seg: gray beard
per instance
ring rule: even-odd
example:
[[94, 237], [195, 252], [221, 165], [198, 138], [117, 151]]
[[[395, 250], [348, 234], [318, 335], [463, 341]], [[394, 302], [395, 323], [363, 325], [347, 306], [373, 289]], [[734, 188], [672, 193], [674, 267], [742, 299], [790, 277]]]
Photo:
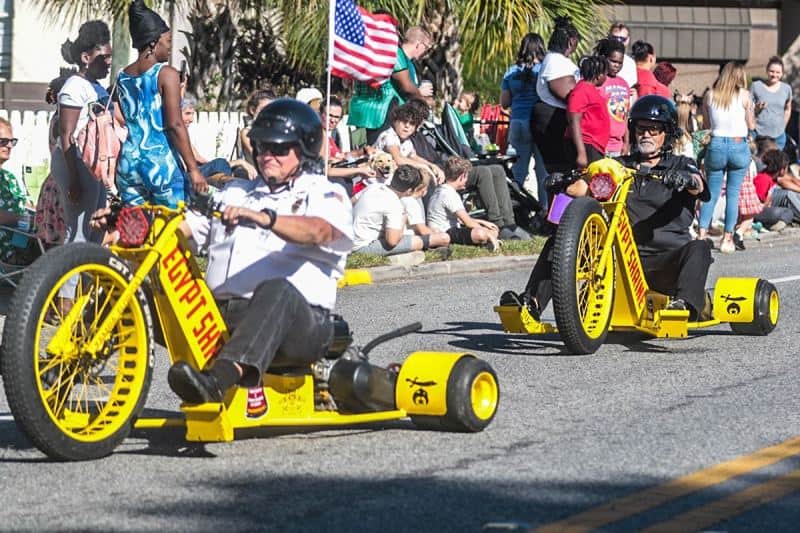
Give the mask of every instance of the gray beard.
[[643, 146], [641, 143], [637, 145], [637, 149], [640, 154], [646, 156], [652, 156], [658, 153], [659, 150], [654, 143], [647, 143]]

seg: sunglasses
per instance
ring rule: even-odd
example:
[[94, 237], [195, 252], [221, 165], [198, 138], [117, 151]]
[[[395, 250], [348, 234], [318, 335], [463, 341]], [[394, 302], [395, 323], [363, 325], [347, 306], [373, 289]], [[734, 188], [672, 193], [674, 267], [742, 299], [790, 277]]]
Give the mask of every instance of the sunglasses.
[[256, 151], [260, 154], [267, 154], [279, 157], [287, 156], [295, 145], [291, 143], [280, 143], [258, 142], [255, 145]]
[[665, 131], [664, 126], [657, 124], [652, 124], [648, 125], [635, 125], [635, 133], [638, 135], [642, 135], [646, 133], [653, 136], [663, 133]]
[[16, 138], [0, 138], [0, 147], [10, 146], [13, 147], [18, 143], [18, 139]]
[[610, 39], [623, 43], [625, 42], [627, 38], [625, 36], [617, 35], [612, 35], [610, 38]]

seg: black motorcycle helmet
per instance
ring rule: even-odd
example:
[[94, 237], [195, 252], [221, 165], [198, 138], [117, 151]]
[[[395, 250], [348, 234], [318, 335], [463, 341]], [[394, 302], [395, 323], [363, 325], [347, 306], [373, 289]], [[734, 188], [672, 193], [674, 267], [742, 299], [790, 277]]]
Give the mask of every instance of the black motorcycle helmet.
[[662, 123], [665, 128], [666, 136], [662, 151], [670, 151], [675, 141], [681, 136], [682, 132], [678, 126], [677, 111], [675, 106], [671, 100], [657, 95], [647, 95], [637, 100], [630, 110], [628, 124], [629, 136], [631, 140], [635, 139], [635, 123], [641, 120], [647, 120]]
[[291, 98], [280, 98], [265, 106], [252, 123], [248, 136], [253, 147], [253, 156], [257, 156], [257, 142], [264, 142], [294, 144], [299, 147], [301, 158], [301, 167], [310, 172], [309, 164], [319, 167], [320, 155], [323, 139], [323, 129], [320, 116], [309, 105]]

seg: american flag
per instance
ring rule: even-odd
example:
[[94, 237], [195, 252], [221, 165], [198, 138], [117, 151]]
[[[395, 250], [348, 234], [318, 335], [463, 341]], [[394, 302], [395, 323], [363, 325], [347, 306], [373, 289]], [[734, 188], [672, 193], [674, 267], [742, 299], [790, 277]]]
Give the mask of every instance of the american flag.
[[397, 23], [390, 15], [374, 15], [357, 6], [352, 0], [334, 0], [335, 4], [334, 36], [331, 69], [331, 74], [341, 78], [352, 79], [366, 82], [373, 86], [378, 86], [391, 76], [396, 61], [398, 44]]

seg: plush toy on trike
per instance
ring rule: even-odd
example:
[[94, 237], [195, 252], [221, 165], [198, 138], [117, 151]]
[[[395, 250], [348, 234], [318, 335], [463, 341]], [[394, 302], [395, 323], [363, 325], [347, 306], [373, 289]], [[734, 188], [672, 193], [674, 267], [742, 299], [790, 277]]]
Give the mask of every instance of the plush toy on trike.
[[[602, 159], [591, 164], [583, 175], [575, 172], [562, 178], [567, 184], [581, 178], [588, 183], [589, 195], [572, 199], [563, 194], [556, 197], [551, 208], [551, 219], [558, 223], [552, 246], [545, 253], [551, 254], [552, 298], [555, 324], [541, 320], [539, 308], [509, 291], [494, 309], [499, 314], [505, 331], [532, 335], [558, 333], [571, 354], [593, 354], [604, 342], [609, 331], [638, 331], [654, 337], [685, 338], [690, 330], [728, 323], [735, 333], [746, 335], [766, 335], [776, 327], [779, 314], [779, 297], [775, 286], [765, 279], [724, 277], [718, 279], [711, 294], [706, 291], [704, 303], [693, 313], [668, 293], [651, 290], [636, 242], [626, 202], [636, 179], [663, 179], [650, 174], [650, 168], [630, 169], [613, 159]], [[691, 246], [708, 246], [705, 242], [695, 241]], [[706, 252], [710, 266], [710, 247]], [[700, 282], [705, 283], [704, 271]]]

